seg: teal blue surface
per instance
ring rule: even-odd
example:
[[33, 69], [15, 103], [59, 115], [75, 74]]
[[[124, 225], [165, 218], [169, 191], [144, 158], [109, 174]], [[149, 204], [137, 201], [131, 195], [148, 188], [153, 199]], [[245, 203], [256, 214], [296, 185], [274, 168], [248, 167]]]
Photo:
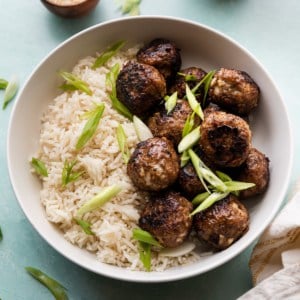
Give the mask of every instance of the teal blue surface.
[[[79, 267], [66, 259], [54, 250], [37, 234], [20, 209], [10, 183], [6, 160], [6, 145], [7, 131], [12, 105], [9, 105], [5, 111], [0, 110], [0, 224], [4, 237], [0, 245], [0, 296], [1, 300], [38, 299], [54, 299], [49, 291], [27, 274], [23, 267], [30, 265], [41, 269], [62, 283], [68, 290], [69, 298], [77, 300], [94, 299], [217, 299], [235, 299], [251, 288], [251, 278], [248, 266], [249, 258], [253, 245], [231, 261], [216, 269], [200, 276], [180, 281], [160, 284], [139, 284], [117, 281], [94, 274]], [[299, 96], [300, 76], [298, 70], [300, 66], [300, 2], [296, 0], [283, 1], [275, 0], [143, 0], [141, 6], [141, 14], [168, 15], [190, 19], [212, 27], [228, 35], [243, 45], [259, 59], [273, 77], [285, 100], [295, 136], [295, 161], [290, 185], [293, 185], [300, 171], [300, 161], [296, 154], [300, 151], [300, 139], [297, 139], [299, 123], [300, 103]], [[113, 0], [102, 0], [93, 13], [81, 19], [67, 20], [53, 15], [47, 11], [40, 1], [0, 0], [0, 77], [9, 78], [13, 74], [18, 74], [22, 85], [37, 63], [51, 50], [67, 38], [81, 30], [95, 24], [122, 16]], [[0, 90], [0, 99], [4, 95]]]

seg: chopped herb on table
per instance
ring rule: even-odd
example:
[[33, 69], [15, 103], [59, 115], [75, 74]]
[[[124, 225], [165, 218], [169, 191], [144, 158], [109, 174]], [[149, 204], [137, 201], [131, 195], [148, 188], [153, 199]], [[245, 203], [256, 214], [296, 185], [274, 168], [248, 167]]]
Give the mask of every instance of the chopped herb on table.
[[2, 231], [0, 226], [0, 241], [2, 241], [3, 237]]
[[6, 89], [7, 85], [8, 85], [8, 81], [7, 81], [4, 79], [0, 78], [0, 89]]
[[3, 110], [6, 108], [9, 103], [15, 96], [18, 90], [19, 85], [17, 76], [14, 75], [10, 80], [9, 82], [3, 79], [0, 80], [1, 89], [5, 89], [4, 93], [3, 102], [3, 107], [2, 105]]
[[140, 13], [140, 6], [141, 0], [116, 0], [116, 2], [119, 6], [123, 14], [128, 14], [132, 16], [135, 15], [139, 15]]
[[26, 271], [37, 280], [41, 282], [43, 285], [47, 287], [54, 296], [56, 300], [68, 300], [68, 297], [65, 290], [66, 290], [61, 284], [38, 269], [31, 267], [27, 266], [29, 267], [25, 267]]

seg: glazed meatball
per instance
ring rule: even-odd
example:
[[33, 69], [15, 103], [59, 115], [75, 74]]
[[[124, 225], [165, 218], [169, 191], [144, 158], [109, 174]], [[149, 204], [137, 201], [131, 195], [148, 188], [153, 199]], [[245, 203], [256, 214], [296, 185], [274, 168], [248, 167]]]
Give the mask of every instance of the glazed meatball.
[[169, 85], [175, 77], [175, 76], [180, 69], [181, 65], [181, 60], [180, 51], [173, 42], [165, 39], [155, 39], [145, 46], [138, 51], [137, 55], [137, 59], [139, 62], [153, 66], [159, 70], [166, 80]]
[[205, 210], [195, 214], [193, 221], [194, 228], [199, 240], [203, 241], [207, 243], [217, 250], [221, 250], [227, 248], [243, 235], [248, 230], [249, 224], [249, 215], [247, 210], [243, 204], [234, 195], [230, 194], [229, 196], [217, 202], [213, 205]]
[[257, 108], [260, 92], [259, 88], [254, 81], [246, 72], [232, 69], [222, 68], [216, 72], [211, 82], [211, 85], [209, 91], [209, 97], [211, 101], [215, 103], [229, 111], [235, 114], [242, 115], [246, 115], [250, 113], [256, 106]]
[[[180, 71], [180, 73], [188, 75], [190, 75], [195, 79], [187, 81], [186, 81], [184, 76], [179, 74], [177, 74], [174, 82], [170, 88], [169, 89], [168, 94], [172, 94], [177, 91], [179, 99], [185, 97], [186, 93], [186, 85], [187, 83], [191, 90], [192, 89], [205, 77], [206, 73], [205, 71], [200, 68], [194, 67], [190, 67]], [[203, 103], [203, 86], [202, 86], [197, 90], [196, 94], [196, 98], [198, 102], [202, 104], [202, 108], [203, 107], [207, 105]]]
[[151, 109], [158, 105], [166, 93], [166, 85], [165, 80], [158, 70], [152, 66], [132, 61], [128, 61], [120, 72], [117, 79], [116, 84], [117, 98], [134, 114], [142, 118], [150, 113]]
[[[186, 121], [189, 115], [193, 113], [193, 111], [187, 101], [183, 100], [177, 100], [177, 103], [174, 109], [168, 114], [165, 108], [163, 106], [161, 109], [148, 119], [148, 126], [153, 134], [154, 136], [161, 137], [165, 136], [170, 140], [176, 145], [181, 141], [182, 137], [182, 132]], [[195, 116], [195, 127], [200, 124], [200, 118], [197, 116]]]
[[146, 191], [160, 191], [172, 185], [177, 179], [179, 171], [179, 159], [171, 141], [164, 137], [162, 138], [155, 137], [139, 143], [131, 156], [127, 166], [127, 172], [134, 185], [140, 189]]
[[159, 242], [164, 247], [176, 247], [183, 243], [190, 231], [192, 226], [192, 219], [190, 216], [192, 209], [192, 204], [186, 198], [175, 192], [167, 192], [163, 194], [154, 196], [146, 204], [141, 214], [139, 221], [139, 226], [143, 229], [151, 233]]
[[247, 158], [251, 145], [251, 139], [252, 135], [248, 125], [241, 117], [220, 111], [208, 113], [201, 125], [201, 130], [200, 147], [209, 160], [214, 162], [217, 165], [223, 167], [236, 167], [241, 165]]
[[251, 148], [248, 156], [244, 164], [240, 167], [238, 171], [237, 180], [247, 182], [254, 183], [255, 186], [246, 190], [240, 191], [239, 198], [246, 198], [254, 196], [263, 193], [267, 188], [269, 181], [269, 159], [262, 153], [255, 148]]

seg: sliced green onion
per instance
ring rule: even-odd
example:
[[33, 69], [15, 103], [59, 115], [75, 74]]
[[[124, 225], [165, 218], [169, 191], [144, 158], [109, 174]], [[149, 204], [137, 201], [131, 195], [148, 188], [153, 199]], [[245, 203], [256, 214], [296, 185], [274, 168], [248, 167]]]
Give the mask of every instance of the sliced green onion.
[[136, 116], [134, 114], [133, 119], [133, 124], [137, 135], [139, 140], [142, 141], [146, 140], [150, 138], [153, 138], [153, 135], [151, 131], [147, 125], [140, 119]]
[[117, 1], [120, 3], [120, 7], [123, 14], [128, 14], [132, 16], [139, 15], [140, 13], [140, 8], [139, 6], [141, 2], [141, 0], [124, 0], [122, 1]]
[[192, 203], [193, 205], [197, 205], [203, 202], [210, 194], [211, 193], [206, 192], [202, 192], [204, 193], [201, 193], [196, 196], [192, 199]]
[[197, 77], [195, 75], [191, 74], [187, 74], [179, 72], [177, 74], [184, 77], [184, 79], [186, 82], [191, 81], [196, 81], [197, 79]]
[[8, 81], [4, 79], [1, 79], [0, 77], [0, 89], [6, 89], [7, 85], [8, 85]]
[[185, 152], [184, 150], [180, 157], [180, 167], [183, 167], [189, 162], [190, 158], [190, 157], [186, 149]]
[[205, 77], [192, 89], [192, 93], [195, 94], [199, 87], [203, 84], [204, 84], [204, 93], [203, 100], [202, 104], [205, 105], [207, 94], [213, 77], [216, 71], [214, 70], [211, 71], [205, 75]]
[[121, 151], [123, 159], [126, 165], [127, 164], [130, 158], [130, 154], [129, 149], [127, 143], [127, 138], [124, 130], [121, 124], [119, 124], [116, 131], [117, 139], [120, 151]]
[[91, 115], [91, 116], [86, 123], [80, 136], [77, 142], [76, 147], [77, 150], [81, 149], [93, 136], [95, 133], [98, 126], [103, 113], [105, 107], [104, 104], [101, 104], [97, 106], [97, 107], [93, 112]]
[[165, 108], [167, 112], [167, 114], [171, 113], [174, 108], [175, 108], [177, 101], [177, 92], [174, 92], [171, 96], [167, 97], [165, 103]]
[[216, 202], [220, 200], [221, 200], [229, 195], [229, 192], [222, 193], [218, 192], [215, 192], [211, 194], [191, 213], [191, 216], [204, 210], [208, 208], [214, 204]]
[[139, 247], [138, 246], [139, 255], [140, 259], [143, 264], [143, 265], [147, 272], [151, 271], [151, 245], [140, 241], [138, 241]]
[[91, 224], [89, 222], [76, 218], [74, 218], [75, 222], [80, 226], [87, 235], [94, 235], [94, 234], [91, 229]]
[[225, 184], [227, 188], [228, 191], [232, 192], [239, 191], [251, 188], [255, 186], [255, 184], [254, 183], [250, 183], [237, 181], [226, 181]]
[[7, 85], [4, 93], [3, 104], [3, 110], [7, 107], [8, 103], [13, 99], [17, 92], [19, 84], [18, 85], [18, 80], [17, 76], [14, 75], [10, 80]]
[[178, 152], [181, 153], [188, 149], [192, 147], [199, 141], [200, 137], [200, 126], [198, 126], [183, 138], [178, 145]]
[[129, 119], [132, 120], [133, 115], [132, 114], [129, 110], [123, 103], [118, 100], [116, 90], [116, 81], [120, 70], [120, 66], [117, 62], [106, 75], [106, 84], [111, 90], [110, 94], [109, 92], [109, 97], [112, 103], [112, 107], [120, 113]]
[[58, 282], [44, 273], [38, 269], [31, 267], [27, 266], [29, 267], [25, 267], [25, 268], [29, 274], [42, 283], [43, 285], [47, 287], [54, 296], [56, 300], [68, 300], [68, 297], [65, 291], [65, 288]]
[[216, 171], [216, 174], [223, 182], [232, 181], [232, 178], [228, 175], [227, 174], [220, 171]]
[[195, 112], [194, 112], [188, 116], [184, 125], [182, 133], [182, 137], [184, 137], [189, 133], [190, 133], [194, 126], [195, 122]]
[[0, 241], [2, 241], [3, 237], [2, 231], [0, 226]]
[[102, 189], [102, 191], [95, 196], [84, 204], [83, 205], [77, 212], [77, 216], [79, 219], [87, 212], [97, 209], [102, 206], [107, 202], [110, 200], [119, 193], [122, 189], [120, 186], [116, 185], [111, 185], [113, 186], [106, 187]]
[[192, 109], [202, 120], [204, 119], [204, 115], [200, 104], [196, 99], [195, 95], [193, 93], [190, 89], [188, 85], [186, 83], [186, 96], [189, 104]]
[[133, 238], [137, 240], [154, 246], [161, 247], [162, 247], [156, 239], [148, 232], [139, 228], [135, 228], [134, 230], [133, 228]]
[[42, 176], [46, 177], [48, 176], [48, 172], [46, 167], [44, 163], [40, 160], [36, 158], [33, 157], [31, 161], [31, 164], [37, 173]]
[[125, 45], [125, 41], [118, 41], [106, 49], [95, 61], [92, 67], [92, 69], [95, 69], [102, 66], [112, 57]]
[[64, 163], [64, 165], [62, 173], [62, 186], [65, 187], [68, 183], [73, 182], [79, 179], [83, 172], [72, 172], [73, 168], [77, 162], [76, 160], [69, 162], [66, 160]]
[[88, 84], [76, 76], [71, 73], [63, 71], [61, 71], [60, 70], [59, 75], [67, 82], [60, 87], [64, 90], [79, 90], [89, 95], [92, 95], [92, 92], [89, 87]]

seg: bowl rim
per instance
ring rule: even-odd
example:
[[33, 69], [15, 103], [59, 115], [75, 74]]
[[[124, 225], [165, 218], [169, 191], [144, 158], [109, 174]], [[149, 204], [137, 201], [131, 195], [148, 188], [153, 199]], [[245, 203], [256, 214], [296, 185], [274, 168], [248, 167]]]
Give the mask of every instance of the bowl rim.
[[[59, 44], [44, 57], [34, 68], [28, 77], [17, 96], [17, 98], [14, 102], [8, 126], [7, 137], [7, 161], [9, 176], [15, 195], [20, 206], [27, 219], [33, 227], [46, 242], [59, 253], [71, 261], [85, 269], [110, 278], [120, 280], [131, 282], [144, 283], [167, 282], [185, 279], [198, 275], [203, 274], [224, 264], [238, 255], [253, 243], [262, 233], [275, 217], [281, 206], [287, 192], [290, 180], [294, 155], [294, 144], [291, 124], [289, 116], [287, 112], [287, 107], [277, 86], [269, 73], [256, 57], [245, 48], [238, 42], [225, 34], [211, 27], [198, 22], [182, 18], [170, 16], [150, 15], [123, 17], [99, 23], [89, 27], [73, 35]], [[241, 243], [237, 251], [224, 253], [223, 257], [214, 263], [199, 270], [195, 268], [186, 272], [179, 272], [168, 274], [168, 277], [154, 276], [148, 276], [147, 274], [157, 274], [161, 272], [128, 271], [135, 274], [140, 274], [144, 273], [145, 276], [126, 276], [130, 273], [120, 275], [119, 272], [112, 272], [108, 273], [101, 270], [96, 270], [89, 266], [84, 265], [81, 261], [77, 261], [73, 258], [69, 256], [60, 249], [35, 225], [33, 220], [29, 217], [26, 207], [23, 204], [14, 179], [13, 171], [11, 167], [12, 158], [10, 149], [11, 149], [10, 141], [13, 124], [14, 115], [24, 90], [37, 70], [57, 51], [62, 47], [78, 37], [96, 29], [96, 28], [106, 26], [114, 23], [131, 21], [137, 19], [148, 19], [169, 21], [185, 23], [195, 26], [200, 27], [205, 30], [209, 31], [234, 45], [249, 56], [264, 72], [272, 84], [279, 98], [284, 109], [288, 131], [287, 132], [290, 150], [290, 154], [288, 158], [288, 171], [284, 179], [282, 187], [278, 196], [281, 200], [273, 207], [269, 215], [262, 221], [261, 228], [249, 237], [245, 242]]]

